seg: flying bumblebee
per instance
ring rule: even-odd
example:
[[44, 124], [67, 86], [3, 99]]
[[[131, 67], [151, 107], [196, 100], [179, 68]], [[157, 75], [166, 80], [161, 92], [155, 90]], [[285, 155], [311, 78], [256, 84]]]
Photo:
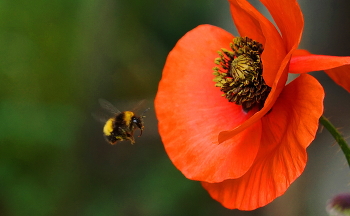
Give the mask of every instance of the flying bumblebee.
[[[103, 99], [99, 99], [99, 104], [100, 102], [101, 107], [114, 114], [114, 117], [109, 118], [105, 123], [103, 129], [103, 133], [106, 139], [111, 145], [115, 145], [119, 141], [129, 140], [133, 144], [135, 143], [134, 132], [137, 128], [140, 129], [140, 133], [139, 137], [141, 136], [144, 129], [144, 122], [143, 124], [144, 113], [150, 109], [148, 108], [143, 112], [141, 116], [137, 116], [133, 111], [127, 111], [121, 112], [110, 103]], [[143, 101], [136, 107], [139, 107]]]

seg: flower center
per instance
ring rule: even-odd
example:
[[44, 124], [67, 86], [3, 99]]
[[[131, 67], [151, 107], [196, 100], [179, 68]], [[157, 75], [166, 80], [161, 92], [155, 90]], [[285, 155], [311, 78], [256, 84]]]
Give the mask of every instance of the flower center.
[[264, 103], [271, 89], [265, 82], [262, 75], [263, 67], [261, 59], [261, 55], [263, 51], [263, 45], [247, 37], [236, 37], [230, 45], [232, 51], [222, 48], [218, 53], [220, 57], [216, 58], [214, 63], [219, 65], [213, 68], [215, 77], [213, 81], [216, 82], [215, 86], [220, 87], [221, 92], [224, 92], [223, 96], [227, 98], [229, 102], [233, 102], [238, 105], [242, 105], [243, 110], [247, 112], [256, 106], [260, 109], [264, 106]]

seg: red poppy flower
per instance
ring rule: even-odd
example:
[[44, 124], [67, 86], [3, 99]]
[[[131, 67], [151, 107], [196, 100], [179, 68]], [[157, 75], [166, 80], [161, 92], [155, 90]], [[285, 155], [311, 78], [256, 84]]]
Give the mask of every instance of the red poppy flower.
[[323, 55], [314, 55], [305, 50], [296, 50], [293, 54], [293, 56], [291, 60], [289, 69], [289, 73], [304, 73], [308, 72], [315, 71], [325, 70], [326, 73], [330, 78], [349, 92], [350, 92], [350, 57], [329, 56]]
[[[174, 165], [189, 179], [199, 181], [212, 197], [229, 209], [251, 210], [265, 205], [284, 193], [292, 182], [303, 172], [307, 159], [306, 149], [315, 137], [319, 119], [323, 112], [324, 90], [316, 79], [305, 73], [311, 71], [329, 69], [350, 63], [339, 57], [328, 57], [312, 55], [306, 52], [296, 50], [300, 42], [303, 26], [303, 18], [299, 6], [295, 0], [261, 0], [271, 14], [279, 30], [266, 18], [245, 0], [229, 0], [233, 20], [242, 38], [233, 41], [234, 36], [222, 29], [211, 25], [200, 25], [182, 37], [167, 57], [155, 101], [156, 114], [159, 122], [159, 131], [166, 151]], [[258, 80], [253, 93], [255, 104], [246, 101], [245, 97], [237, 98], [232, 96], [242, 93], [241, 88], [231, 89], [230, 94], [225, 91], [226, 97], [221, 97], [223, 88], [220, 82], [236, 80], [237, 77], [225, 77], [226, 73], [222, 71], [228, 68], [227, 75], [236, 72], [240, 76], [247, 77], [242, 71], [252, 67], [255, 74], [251, 80]], [[247, 50], [255, 54], [250, 60], [244, 59], [248, 54], [242, 54], [243, 60], [237, 63], [237, 56], [241, 47], [237, 42], [242, 40], [251, 45]], [[212, 68], [216, 67], [221, 61], [221, 70], [216, 69], [216, 74], [223, 75], [215, 86]], [[302, 74], [286, 86], [288, 72]], [[335, 63], [331, 66], [324, 63], [321, 67], [319, 61]], [[232, 70], [234, 64], [238, 66]], [[236, 103], [229, 102], [228, 98]], [[340, 74], [338, 69], [335, 73]]]

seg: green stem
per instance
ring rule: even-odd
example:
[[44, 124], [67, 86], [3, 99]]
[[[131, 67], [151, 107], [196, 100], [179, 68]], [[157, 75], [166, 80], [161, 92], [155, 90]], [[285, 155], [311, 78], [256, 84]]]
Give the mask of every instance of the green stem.
[[330, 132], [337, 142], [338, 143], [346, 158], [349, 166], [350, 168], [350, 149], [348, 145], [345, 140], [341, 134], [327, 118], [323, 116], [321, 116], [320, 121], [321, 124]]

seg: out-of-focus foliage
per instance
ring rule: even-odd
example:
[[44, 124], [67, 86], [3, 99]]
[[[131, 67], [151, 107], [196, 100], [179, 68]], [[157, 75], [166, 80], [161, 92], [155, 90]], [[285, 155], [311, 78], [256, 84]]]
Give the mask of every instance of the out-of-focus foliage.
[[[309, 200], [310, 194], [303, 199], [292, 192], [278, 204], [251, 212], [241, 212], [224, 209], [220, 204], [211, 199], [205, 190], [201, 188], [200, 183], [188, 180], [172, 165], [165, 152], [158, 135], [153, 106], [153, 100], [166, 56], [179, 38], [197, 25], [207, 23], [223, 27], [232, 31], [233, 27], [224, 23], [232, 23], [227, 2], [223, 0], [174, 0], [164, 1], [148, 0], [54, 0], [50, 1], [38, 0], [27, 1], [21, 0], [0, 0], [0, 192], [0, 216], [14, 216], [31, 215], [35, 216], [58, 215], [86, 216], [143, 215], [271, 215], [279, 208], [285, 209], [289, 200]], [[99, 110], [97, 98], [104, 98], [115, 104], [119, 110], [130, 109], [141, 99], [146, 99], [151, 109], [146, 115], [145, 123], [146, 127], [142, 137], [136, 137], [136, 145], [131, 145], [125, 141], [111, 147], [102, 137], [102, 125], [91, 117], [91, 113]], [[305, 212], [306, 207], [300, 211]]]
[[[64, 0], [44, 1], [40, 0], [28, 1], [18, 1], [2, 0], [0, 4], [0, 130], [1, 149], [0, 154], [0, 215], [36, 215], [174, 215], [213, 214], [222, 207], [210, 199], [199, 183], [186, 180], [172, 165], [164, 151], [157, 133], [157, 127], [153, 109], [147, 113], [145, 134], [132, 146], [126, 141], [113, 146], [105, 142], [102, 136], [102, 125], [91, 117], [91, 113], [99, 109], [97, 99], [101, 97], [108, 99], [121, 109], [130, 109], [138, 100], [146, 98], [151, 108], [164, 61], [168, 52], [182, 34], [206, 20], [210, 23], [209, 8], [215, 2], [207, 1], [116, 1], [110, 0], [94, 1]], [[210, 208], [204, 203], [210, 203], [214, 207]]]

